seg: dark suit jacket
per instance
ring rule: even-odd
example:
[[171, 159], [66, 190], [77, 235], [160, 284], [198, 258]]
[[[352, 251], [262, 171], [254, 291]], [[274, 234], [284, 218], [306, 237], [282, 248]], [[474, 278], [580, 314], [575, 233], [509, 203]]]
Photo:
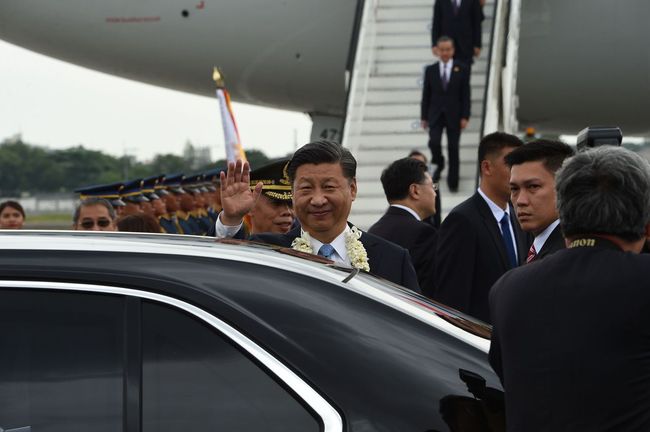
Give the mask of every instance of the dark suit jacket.
[[[486, 322], [490, 322], [488, 299], [488, 292], [496, 280], [509, 270], [510, 266], [498, 223], [495, 219], [488, 205], [477, 191], [474, 195], [453, 209], [443, 222], [438, 232], [438, 242], [435, 261], [435, 292], [434, 299]], [[520, 264], [525, 262], [530, 243], [527, 235], [521, 231], [511, 208], [510, 212]]]
[[423, 90], [421, 102], [421, 119], [429, 122], [429, 125], [433, 125], [440, 115], [444, 113], [448, 125], [454, 125], [456, 129], [460, 129], [460, 119], [463, 118], [469, 119], [471, 106], [470, 99], [469, 68], [464, 64], [454, 60], [448, 84], [446, 90], [443, 87], [440, 75], [440, 63], [438, 62], [425, 68], [424, 77]]
[[434, 6], [432, 28], [432, 46], [435, 46], [439, 37], [443, 36], [449, 36], [454, 40], [455, 48], [455, 57], [471, 64], [473, 56], [473, 48], [481, 48], [481, 32], [482, 12], [479, 0], [462, 0], [458, 14], [454, 14], [454, 9], [451, 0], [436, 0]]
[[437, 230], [429, 224], [418, 220], [411, 214], [405, 210], [391, 206], [386, 212], [368, 231], [370, 233], [401, 246], [409, 251], [422, 293], [430, 297], [433, 295], [434, 256], [436, 247], [437, 235]]
[[[359, 239], [366, 249], [371, 273], [395, 283], [403, 286], [419, 293], [420, 291], [418, 284], [417, 277], [407, 250], [383, 239], [367, 232], [363, 232], [362, 236]], [[290, 247], [293, 240], [301, 235], [301, 230], [299, 226], [285, 234], [276, 234], [268, 233], [252, 235], [250, 240], [273, 244], [285, 247]]]
[[502, 380], [505, 390], [508, 431], [650, 431], [650, 255], [624, 252], [607, 242], [603, 246], [563, 249], [539, 261], [534, 261], [505, 274], [494, 286], [490, 294], [490, 306], [494, 324], [489, 362]]
[[564, 238], [559, 224], [551, 233], [545, 242], [541, 249], [537, 254], [534, 260], [538, 260], [543, 258], [565, 248], [566, 247]]

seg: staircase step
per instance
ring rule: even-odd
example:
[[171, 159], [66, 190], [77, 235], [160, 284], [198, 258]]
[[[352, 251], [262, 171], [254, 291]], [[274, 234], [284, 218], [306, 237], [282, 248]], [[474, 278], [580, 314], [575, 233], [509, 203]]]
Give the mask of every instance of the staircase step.
[[385, 7], [381, 4], [377, 9], [377, 14], [376, 16], [378, 20], [413, 20], [411, 21], [422, 20], [431, 21], [433, 14], [433, 7], [424, 5], [405, 6]]
[[379, 7], [383, 8], [384, 7], [404, 7], [421, 6], [425, 6], [431, 10], [433, 6], [433, 0], [379, 0], [378, 3]]
[[431, 24], [430, 20], [420, 20], [413, 22], [400, 20], [394, 21], [386, 20], [378, 21], [376, 24], [376, 30], [377, 34], [388, 33], [411, 33], [420, 34], [430, 39], [431, 31]]
[[[409, 89], [416, 88], [421, 89], [423, 84], [423, 76], [420, 74], [412, 74], [414, 75], [371, 76], [369, 82], [369, 90], [382, 89]], [[473, 87], [484, 86], [485, 82], [485, 76], [480, 74], [471, 74], [470, 79], [470, 85]]]
[[375, 53], [375, 61], [402, 61], [406, 60], [413, 61], [419, 61], [423, 63], [429, 62], [432, 57], [431, 49], [425, 46], [413, 48], [407, 48], [379, 47]]
[[[364, 120], [363, 125], [361, 130], [362, 134], [366, 133], [409, 133], [422, 131], [423, 136], [425, 134], [421, 128], [420, 120], [416, 118], [417, 119], [404, 119], [390, 120], [386, 119], [378, 120]], [[467, 127], [463, 132], [480, 132], [480, 119], [476, 118], [477, 119], [471, 119]]]
[[[432, 55], [431, 48], [423, 45], [416, 47], [378, 47], [375, 53], [375, 61], [380, 62], [393, 61], [397, 61], [401, 62], [406, 61], [425, 64], [426, 65], [435, 63], [438, 59]], [[474, 63], [480, 61], [487, 62], [488, 52], [484, 49], [481, 54], [481, 55]]]
[[[435, 63], [436, 60], [430, 56], [428, 59], [421, 59], [393, 61], [377, 61], [373, 76], [378, 76], [396, 74], [414, 74], [416, 73], [421, 74], [426, 66]], [[482, 54], [480, 58], [476, 61], [474, 63], [472, 67], [472, 74], [485, 74], [487, 67], [487, 62]]]
[[[430, 32], [404, 33], [400, 32], [391, 32], [383, 31], [377, 33], [375, 37], [375, 44], [380, 47], [396, 47], [421, 48], [423, 47], [429, 50], [431, 49], [431, 37]], [[484, 32], [482, 36], [484, 40], [488, 41], [490, 37], [489, 33]]]
[[[387, 105], [389, 104], [378, 104], [366, 105], [364, 112], [365, 119], [369, 120], [386, 119], [392, 118], [399, 119], [409, 118], [415, 120], [419, 120], [420, 116], [420, 104], [418, 100], [418, 103], [404, 103]], [[473, 116], [480, 116], [483, 108], [482, 101], [476, 101], [472, 103], [471, 112]]]
[[[397, 147], [395, 148], [378, 148], [370, 150], [361, 148], [360, 152], [362, 151], [360, 158], [360, 162], [364, 165], [372, 165], [377, 166], [382, 169], [394, 161], [407, 156], [411, 149], [412, 148], [405, 148]], [[469, 163], [473, 166], [475, 162], [477, 151], [475, 146], [460, 146], [459, 152], [461, 159], [461, 166], [465, 163]], [[443, 154], [446, 154], [445, 146], [443, 144]], [[430, 154], [429, 152], [425, 152], [426, 155]], [[424, 144], [426, 145], [426, 140]]]
[[[349, 137], [353, 142], [345, 146], [354, 149], [382, 147], [390, 148], [393, 147], [404, 149], [407, 154], [411, 149], [423, 147], [427, 147], [428, 135], [424, 130], [420, 130], [407, 133], [394, 134], [386, 133], [368, 133]], [[478, 132], [462, 132], [459, 147], [470, 146], [477, 146], [480, 140]], [[443, 133], [443, 146], [447, 139]]]
[[[366, 99], [366, 104], [402, 103], [410, 103], [421, 100], [422, 91], [416, 88], [414, 89], [406, 89], [374, 90], [368, 92]], [[471, 91], [471, 102], [482, 102], [484, 86], [472, 86]]]

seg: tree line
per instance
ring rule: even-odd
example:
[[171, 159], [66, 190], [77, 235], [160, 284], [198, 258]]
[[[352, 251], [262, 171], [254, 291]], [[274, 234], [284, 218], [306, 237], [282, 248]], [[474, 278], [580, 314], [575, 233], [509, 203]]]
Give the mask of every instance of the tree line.
[[[148, 162], [139, 161], [134, 157], [128, 155], [117, 157], [99, 151], [86, 149], [82, 145], [60, 150], [51, 149], [26, 143], [19, 136], [3, 141], [0, 145], [0, 196], [19, 196], [23, 194], [50, 193], [66, 193], [83, 186], [116, 182], [162, 174], [178, 173], [193, 174], [216, 168], [225, 167], [225, 159], [213, 161], [209, 160], [209, 152], [201, 152], [188, 141], [181, 156], [173, 154], [157, 154]], [[245, 153], [252, 167], [264, 165], [270, 159], [260, 150], [250, 150]]]

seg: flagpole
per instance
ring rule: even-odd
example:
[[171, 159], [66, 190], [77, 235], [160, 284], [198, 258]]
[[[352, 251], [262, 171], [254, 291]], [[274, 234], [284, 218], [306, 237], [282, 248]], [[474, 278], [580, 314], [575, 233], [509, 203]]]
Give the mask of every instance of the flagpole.
[[224, 133], [224, 139], [226, 154], [226, 158], [228, 162], [235, 162], [238, 158], [246, 162], [246, 156], [242, 146], [230, 100], [230, 96], [225, 87], [223, 76], [219, 68], [214, 67], [213, 72], [213, 79], [217, 87], [216, 94], [219, 104], [222, 121], [222, 125]]

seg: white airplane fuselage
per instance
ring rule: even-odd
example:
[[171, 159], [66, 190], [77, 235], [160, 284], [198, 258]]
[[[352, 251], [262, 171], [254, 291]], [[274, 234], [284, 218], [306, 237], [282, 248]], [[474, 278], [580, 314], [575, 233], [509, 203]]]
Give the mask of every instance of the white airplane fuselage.
[[202, 95], [213, 95], [215, 87], [212, 77], [213, 66], [221, 67], [228, 88], [234, 99], [241, 102], [312, 113], [340, 116], [344, 113], [346, 68], [356, 6], [356, 0], [182, 0], [178, 1], [130, 0], [66, 0], [53, 2], [40, 0], [8, 0], [0, 2], [0, 38], [31, 50], [99, 71], [156, 85]]
[[[309, 113], [316, 117], [330, 117], [339, 122], [345, 111], [346, 81], [354, 23], [359, 0], [59, 0], [1, 0], [0, 5], [0, 38], [43, 54], [111, 74], [177, 90], [208, 96], [213, 95], [212, 68], [218, 65], [222, 70], [229, 90], [235, 101]], [[519, 123], [521, 127], [534, 126], [544, 133], [575, 133], [589, 125], [621, 126], [625, 135], [650, 135], [647, 114], [650, 110], [650, 50], [648, 46], [650, 3], [646, 0], [522, 0], [517, 84]], [[422, 45], [431, 43], [424, 33]]]

